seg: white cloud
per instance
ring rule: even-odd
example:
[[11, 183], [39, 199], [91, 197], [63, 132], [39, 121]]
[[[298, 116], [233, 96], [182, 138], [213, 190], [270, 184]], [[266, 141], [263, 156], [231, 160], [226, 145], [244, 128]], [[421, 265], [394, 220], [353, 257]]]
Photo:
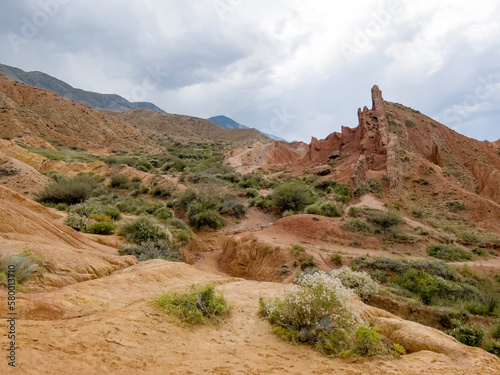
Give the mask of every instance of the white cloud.
[[[357, 108], [370, 104], [369, 91], [373, 84], [379, 84], [388, 100], [402, 102], [443, 120], [446, 110], [461, 104], [475, 87], [478, 79], [499, 72], [500, 12], [496, 0], [453, 0], [412, 2], [393, 0], [382, 2], [371, 0], [345, 2], [293, 0], [202, 0], [195, 2], [168, 2], [156, 0], [122, 2], [117, 0], [101, 2], [91, 0], [84, 2], [71, 1], [16, 54], [6, 37], [9, 32], [21, 33], [22, 17], [30, 18], [39, 8], [36, 2], [11, 2], [4, 4], [0, 20], [0, 38], [1, 62], [29, 70], [41, 70], [84, 89], [116, 93], [129, 97], [134, 89], [141, 86], [150, 69], [156, 67], [165, 73], [153, 88], [145, 91], [145, 98], [168, 111], [206, 117], [222, 113], [252, 127], [269, 128], [277, 112], [284, 108], [295, 117], [289, 120], [281, 136], [309, 141], [310, 136], [324, 137], [342, 125], [355, 126]], [[500, 98], [494, 94], [487, 101], [483, 101], [463, 123], [468, 130], [476, 117], [490, 140], [500, 138], [496, 125]], [[352, 46], [351, 54], [346, 56], [345, 46]]]

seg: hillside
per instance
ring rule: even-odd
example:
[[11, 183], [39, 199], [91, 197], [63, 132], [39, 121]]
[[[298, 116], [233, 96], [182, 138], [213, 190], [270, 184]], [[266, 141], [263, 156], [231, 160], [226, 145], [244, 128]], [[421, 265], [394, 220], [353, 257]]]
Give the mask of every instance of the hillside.
[[[372, 109], [359, 110], [359, 125], [308, 144], [273, 142], [254, 129], [226, 129], [204, 119], [137, 109], [123, 112], [95, 111], [48, 92], [0, 77], [0, 137], [0, 154], [0, 282], [0, 300], [7, 299], [5, 266], [13, 262], [22, 266], [16, 280], [17, 364], [21, 373], [53, 374], [70, 370], [82, 374], [108, 373], [125, 374], [299, 374], [499, 374], [500, 366], [500, 224], [498, 143], [478, 142], [461, 135], [408, 107], [384, 101], [378, 86], [372, 89]], [[188, 326], [161, 309], [154, 300], [166, 292], [185, 293], [210, 284], [226, 298], [232, 310], [221, 322]], [[345, 310], [371, 337], [353, 330], [347, 335], [335, 330], [344, 313], [326, 310], [296, 279], [307, 274], [326, 277], [341, 290], [322, 289], [321, 296], [346, 298]], [[292, 302], [289, 309], [299, 314], [318, 314], [312, 324], [300, 317], [297, 329], [279, 313], [267, 321], [260, 297], [270, 300], [295, 290], [301, 291], [305, 304]], [[50, 160], [42, 156], [59, 147], [75, 146], [73, 160]], [[104, 155], [113, 147], [124, 147], [130, 154], [90, 158], [84, 151], [95, 150]], [[195, 309], [206, 307], [204, 298], [193, 298]], [[158, 153], [157, 144], [168, 144], [169, 153]], [[21, 147], [15, 143], [27, 143], [50, 150]], [[351, 271], [347, 280], [332, 275]], [[7, 314], [7, 304], [0, 304], [0, 313]], [[57, 151], [57, 156], [69, 158], [69, 154]]]
[[59, 96], [95, 109], [106, 109], [110, 110], [121, 111], [139, 108], [143, 108], [157, 112], [165, 112], [152, 103], [146, 102], [131, 102], [120, 96], [115, 94], [103, 94], [75, 88], [64, 82], [45, 73], [36, 71], [30, 72], [26, 72], [18, 68], [12, 67], [6, 65], [0, 64], [0, 75], [4, 75], [13, 80], [48, 91], [55, 91]]
[[131, 125], [112, 116], [92, 110], [88, 107], [60, 97], [55, 92], [47, 91], [16, 82], [4, 76], [0, 76], [0, 136], [27, 142], [44, 144], [42, 140], [54, 141], [69, 146], [79, 147], [97, 152], [104, 149], [125, 151], [134, 150], [140, 150], [151, 151], [155, 150], [155, 143], [144, 136]]
[[[227, 116], [219, 115], [220, 116], [216, 116], [208, 118], [208, 120], [227, 129], [250, 129], [250, 128], [244, 125], [240, 124]], [[270, 138], [277, 141], [282, 141], [287, 142], [286, 140], [282, 138], [275, 135], [263, 132], [261, 132], [261, 133]]]
[[258, 141], [267, 143], [271, 140], [255, 129], [226, 129], [208, 120], [189, 116], [164, 113], [157, 113], [141, 109], [122, 112], [107, 112], [122, 120], [131, 124], [145, 135], [150, 138], [159, 143], [168, 143], [172, 141], [180, 142], [189, 141], [201, 141], [205, 140], [235, 142], [238, 143], [246, 143]]

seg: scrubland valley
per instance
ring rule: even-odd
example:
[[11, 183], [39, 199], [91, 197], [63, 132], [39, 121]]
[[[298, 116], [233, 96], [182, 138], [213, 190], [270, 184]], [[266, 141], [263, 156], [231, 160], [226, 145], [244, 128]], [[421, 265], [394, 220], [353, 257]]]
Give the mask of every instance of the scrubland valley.
[[[94, 109], [0, 75], [0, 312], [7, 317], [9, 288], [16, 290], [16, 368], [6, 370], [26, 374], [72, 373], [169, 374], [500, 374], [500, 142], [482, 142], [463, 136], [414, 109], [384, 100], [378, 86], [372, 88], [372, 104], [358, 111], [359, 124], [310, 143], [273, 141], [255, 129], [225, 129], [207, 120], [139, 108], [119, 111]], [[7, 343], [7, 325], [2, 323], [2, 349]]]

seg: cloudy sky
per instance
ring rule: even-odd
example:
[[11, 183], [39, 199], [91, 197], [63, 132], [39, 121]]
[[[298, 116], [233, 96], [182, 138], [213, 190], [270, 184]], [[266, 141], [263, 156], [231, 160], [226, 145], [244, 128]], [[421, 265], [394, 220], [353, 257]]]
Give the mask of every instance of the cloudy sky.
[[493, 141], [500, 139], [500, 5], [497, 0], [442, 0], [438, 1], [374, 0], [333, 1], [329, 0], [162, 0], [123, 1], [113, 0], [3, 0], [0, 18], [0, 62], [27, 70], [39, 70], [61, 79], [75, 87], [105, 93], [117, 93], [132, 101], [151, 101], [167, 112], [207, 117], [223, 114], [243, 124], [293, 140], [310, 141], [311, 136], [322, 138], [343, 126], [357, 126], [357, 108], [371, 105], [370, 90], [375, 83], [381, 88], [385, 99], [412, 107], [471, 137]]

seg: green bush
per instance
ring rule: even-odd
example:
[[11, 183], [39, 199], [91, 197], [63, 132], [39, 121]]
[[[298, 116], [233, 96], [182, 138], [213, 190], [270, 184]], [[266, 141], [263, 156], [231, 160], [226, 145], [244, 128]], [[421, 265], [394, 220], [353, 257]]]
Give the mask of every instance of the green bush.
[[188, 209], [189, 204], [197, 199], [197, 193], [192, 189], [187, 189], [187, 190], [177, 195], [174, 199], [174, 206], [179, 209], [184, 211]]
[[162, 207], [155, 210], [153, 214], [157, 219], [162, 220], [166, 220], [170, 219], [174, 217], [174, 213], [170, 208], [166, 207]]
[[484, 331], [479, 327], [463, 324], [447, 332], [450, 335], [456, 338], [460, 342], [464, 344], [469, 346], [476, 347], [480, 346], [484, 336]]
[[355, 232], [365, 232], [367, 233], [371, 231], [370, 225], [364, 220], [362, 219], [354, 218], [347, 221], [343, 224], [343, 227], [348, 230]]
[[444, 244], [439, 244], [437, 245], [431, 245], [427, 246], [427, 253], [428, 255], [436, 258], [445, 260], [450, 261], [469, 260], [473, 259], [471, 253], [455, 246]]
[[341, 266], [343, 262], [343, 258], [341, 254], [338, 253], [334, 253], [330, 255], [330, 260], [336, 265]]
[[292, 210], [296, 212], [300, 212], [309, 204], [314, 203], [315, 197], [312, 191], [308, 185], [302, 181], [296, 179], [295, 181], [287, 182], [276, 187], [271, 194], [271, 199], [274, 205], [278, 207], [281, 212]]
[[144, 216], [127, 223], [126, 223], [119, 229], [119, 233], [124, 236], [130, 241], [138, 243], [147, 242], [156, 242], [160, 240], [172, 241], [172, 236], [167, 228], [157, 222], [153, 217]]
[[129, 189], [130, 187], [130, 182], [131, 182], [128, 176], [123, 174], [115, 174], [111, 176], [109, 185], [111, 188], [120, 189]]
[[86, 228], [85, 232], [95, 234], [105, 235], [109, 235], [113, 234], [117, 227], [113, 222], [109, 221], [98, 221], [91, 224], [91, 225]]
[[80, 174], [72, 178], [65, 178], [58, 181], [55, 181], [45, 187], [44, 190], [39, 193], [35, 196], [36, 200], [43, 203], [53, 203], [55, 204], [64, 203], [71, 205], [83, 202], [91, 197], [96, 190], [100, 187], [101, 181], [97, 176], [86, 174]]
[[314, 214], [329, 217], [341, 217], [344, 211], [343, 209], [343, 205], [339, 204], [329, 201], [330, 202], [317, 203], [306, 207], [306, 213], [310, 214]]
[[270, 197], [268, 196], [264, 196], [260, 195], [256, 197], [251, 199], [250, 198], [249, 204], [251, 207], [255, 207], [263, 209], [267, 209], [272, 206], [272, 201]]
[[65, 218], [64, 224], [78, 231], [85, 232], [90, 225], [92, 224], [92, 220], [85, 216], [80, 215], [77, 213], [73, 212], [69, 212], [66, 219]]
[[190, 226], [196, 229], [199, 229], [204, 226], [207, 226], [213, 229], [219, 229], [225, 226], [225, 222], [220, 215], [216, 209], [210, 208], [205, 207], [202, 202], [195, 201], [190, 205], [186, 214]]
[[259, 190], [255, 188], [248, 188], [244, 190], [249, 198], [254, 198], [258, 196], [259, 196]]
[[487, 345], [486, 347], [486, 351], [497, 356], [498, 357], [500, 357], [500, 341], [496, 340], [491, 340]]
[[166, 293], [161, 297], [155, 300], [155, 304], [159, 309], [176, 317], [182, 322], [192, 325], [196, 324], [217, 323], [222, 321], [225, 317], [229, 315], [231, 308], [227, 303], [221, 292], [217, 291], [212, 283], [204, 287], [198, 287], [193, 285], [191, 293], [187, 293], [183, 294], [175, 292]]
[[152, 197], [159, 198], [167, 198], [172, 196], [172, 189], [167, 187], [164, 187], [159, 185], [154, 187], [150, 190], [150, 194]]
[[182, 261], [182, 254], [179, 248], [179, 246], [168, 240], [159, 240], [154, 242], [150, 241], [143, 242], [139, 245], [134, 245], [124, 244], [119, 250], [120, 255], [132, 255], [137, 257], [139, 261], [143, 261], [153, 259], [165, 259], [165, 260], [178, 262]]
[[364, 212], [366, 216], [368, 221], [380, 227], [386, 229], [394, 226], [402, 222], [401, 216], [398, 212], [393, 210], [385, 211], [380, 210], [366, 209]]

